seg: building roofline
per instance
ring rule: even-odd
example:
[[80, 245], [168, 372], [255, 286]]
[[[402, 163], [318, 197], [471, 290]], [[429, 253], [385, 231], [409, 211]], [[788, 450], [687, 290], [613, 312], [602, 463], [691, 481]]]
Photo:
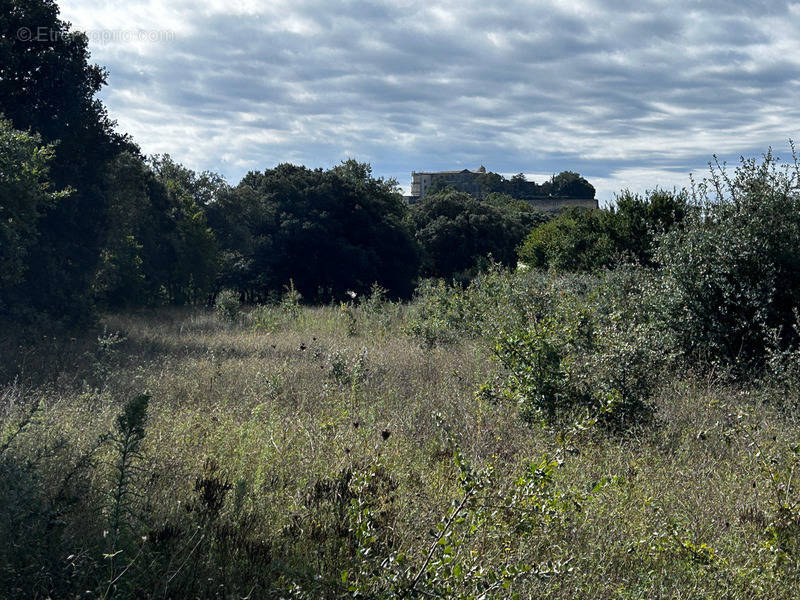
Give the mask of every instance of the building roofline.
[[476, 174], [482, 174], [482, 171], [476, 170], [462, 169], [464, 170], [450, 170], [446, 171], [426, 172], [422, 172], [412, 171], [412, 174], [423, 175], [428, 175], [451, 174], [469, 173]]

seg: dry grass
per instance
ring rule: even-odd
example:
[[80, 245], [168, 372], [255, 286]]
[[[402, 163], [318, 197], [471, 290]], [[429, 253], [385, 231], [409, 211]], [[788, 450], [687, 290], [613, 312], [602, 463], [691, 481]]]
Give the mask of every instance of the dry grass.
[[[494, 368], [481, 340], [426, 350], [402, 333], [403, 308], [393, 307], [390, 315], [357, 315], [356, 323], [337, 307], [304, 308], [296, 320], [275, 312], [268, 328], [256, 329], [251, 317], [230, 325], [203, 310], [174, 310], [105, 316], [105, 332], [120, 332], [121, 341], [102, 351], [76, 340], [72, 364], [62, 348], [52, 378], [6, 385], [4, 400], [11, 413], [33, 398], [41, 398], [43, 409], [8, 449], [17, 461], [31, 460], [44, 496], [52, 498], [71, 472], [85, 466], [86, 476], [73, 492], [86, 495], [77, 510], [64, 511], [70, 520], [58, 530], [65, 542], [52, 552], [91, 553], [89, 539], [102, 529], [103, 493], [114, 456], [104, 445], [82, 465], [100, 435], [111, 431], [125, 401], [142, 392], [151, 396], [139, 486], [137, 528], [150, 536], [162, 525], [182, 522], [204, 474], [232, 484], [223, 511], [231, 523], [246, 524], [248, 534], [233, 553], [254, 570], [255, 539], [271, 543], [269, 563], [283, 574], [303, 569], [336, 574], [338, 550], [332, 527], [348, 513], [324, 492], [345, 474], [380, 468], [390, 482], [378, 500], [386, 534], [409, 555], [424, 553], [431, 541], [430, 533], [461, 492], [450, 440], [436, 419], [443, 421], [475, 469], [491, 468], [497, 489], [507, 489], [528, 463], [561, 447], [553, 431], [523, 424], [514, 405], [488, 402], [474, 393]], [[797, 557], [770, 550], [766, 528], [779, 517], [769, 474], [789, 473], [790, 446], [798, 441], [797, 414], [767, 400], [775, 397], [768, 390], [732, 388], [684, 376], [662, 386], [656, 399], [657, 425], [620, 437], [590, 429], [569, 442], [554, 484], [576, 502], [555, 521], [543, 521], [534, 534], [513, 540], [482, 537], [475, 548], [498, 561], [510, 553], [529, 563], [560, 559], [568, 565], [554, 577], [523, 579], [498, 596], [519, 592], [521, 597], [574, 598], [795, 598], [800, 592], [796, 576]], [[243, 567], [191, 590], [201, 597], [245, 597], [255, 572]], [[143, 589], [141, 571], [134, 590], [138, 596], [178, 597], [183, 593], [164, 582], [181, 569], [179, 562], [152, 574], [152, 588]], [[63, 576], [67, 553], [47, 567]], [[103, 578], [87, 566], [86, 582]], [[256, 594], [271, 594], [261, 579]], [[118, 595], [134, 594], [120, 584]]]

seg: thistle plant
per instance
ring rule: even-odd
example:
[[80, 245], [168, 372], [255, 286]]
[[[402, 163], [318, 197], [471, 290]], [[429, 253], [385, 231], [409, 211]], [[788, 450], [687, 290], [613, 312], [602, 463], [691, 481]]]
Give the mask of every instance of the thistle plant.
[[133, 486], [137, 468], [137, 463], [141, 458], [141, 448], [146, 431], [147, 412], [150, 396], [142, 393], [126, 403], [122, 413], [116, 419], [116, 430], [108, 436], [114, 448], [116, 460], [114, 471], [113, 487], [109, 501], [108, 552], [104, 555], [109, 561], [109, 580], [105, 596], [110, 597], [111, 589], [121, 576], [117, 571], [114, 559], [124, 551], [123, 534], [128, 525], [131, 514], [131, 502], [135, 496]]

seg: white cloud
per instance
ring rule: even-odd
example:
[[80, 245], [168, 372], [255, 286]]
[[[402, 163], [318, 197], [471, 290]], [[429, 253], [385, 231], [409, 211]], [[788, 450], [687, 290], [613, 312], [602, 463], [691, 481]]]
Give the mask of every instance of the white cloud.
[[[484, 165], [501, 173], [579, 171], [593, 182], [602, 201], [625, 186], [636, 190], [687, 184], [689, 171], [702, 167], [714, 152], [731, 157], [762, 152], [769, 146], [781, 146], [800, 129], [800, 110], [793, 101], [800, 91], [800, 7], [797, 2], [647, 2], [619, 1], [543, 2], [512, 0], [497, 6], [476, 1], [358, 0], [331, 3], [320, 0], [215, 0], [208, 2], [133, 0], [123, 5], [99, 0], [62, 1], [62, 17], [90, 34], [92, 58], [110, 69], [109, 87], [101, 94], [111, 114], [147, 153], [167, 152], [196, 169], [218, 169], [235, 182], [249, 168], [266, 168], [287, 160], [328, 167], [347, 155], [373, 162], [374, 173], [397, 177], [405, 186], [412, 170]], [[102, 32], [172, 32], [169, 38], [106, 36]]]

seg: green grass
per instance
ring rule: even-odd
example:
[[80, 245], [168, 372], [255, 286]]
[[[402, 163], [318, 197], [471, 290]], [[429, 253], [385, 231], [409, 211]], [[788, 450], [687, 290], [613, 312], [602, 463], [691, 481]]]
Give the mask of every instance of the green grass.
[[[37, 341], [34, 352], [16, 353], [13, 371], [21, 375], [3, 386], [0, 475], [6, 483], [0, 497], [5, 506], [0, 532], [8, 541], [0, 552], [1, 590], [9, 597], [331, 597], [352, 595], [351, 585], [368, 597], [479, 596], [481, 573], [520, 564], [532, 570], [491, 589], [488, 597], [605, 598], [796, 598], [799, 592], [795, 477], [789, 482], [799, 436], [795, 393], [762, 386], [733, 386], [683, 373], [674, 374], [654, 393], [655, 424], [618, 436], [592, 426], [562, 438], [554, 428], [526, 425], [513, 404], [474, 393], [496, 371], [486, 339], [460, 339], [454, 344], [426, 349], [407, 334], [408, 308], [391, 304], [369, 310], [334, 307], [303, 308], [297, 316], [275, 307], [225, 323], [213, 311], [182, 309], [104, 316], [100, 329], [59, 344]], [[113, 446], [104, 440], [127, 401], [143, 393], [150, 395], [146, 433], [135, 469], [120, 554], [111, 558], [105, 541], [115, 461]], [[528, 465], [546, 456], [559, 459], [547, 484], [532, 483], [533, 497], [513, 496]], [[435, 544], [437, 528], [466, 495], [474, 494], [444, 533], [452, 548]], [[36, 401], [40, 407], [26, 423], [23, 417]], [[481, 484], [464, 480], [465, 467]], [[770, 526], [782, 542], [771, 544]]]

